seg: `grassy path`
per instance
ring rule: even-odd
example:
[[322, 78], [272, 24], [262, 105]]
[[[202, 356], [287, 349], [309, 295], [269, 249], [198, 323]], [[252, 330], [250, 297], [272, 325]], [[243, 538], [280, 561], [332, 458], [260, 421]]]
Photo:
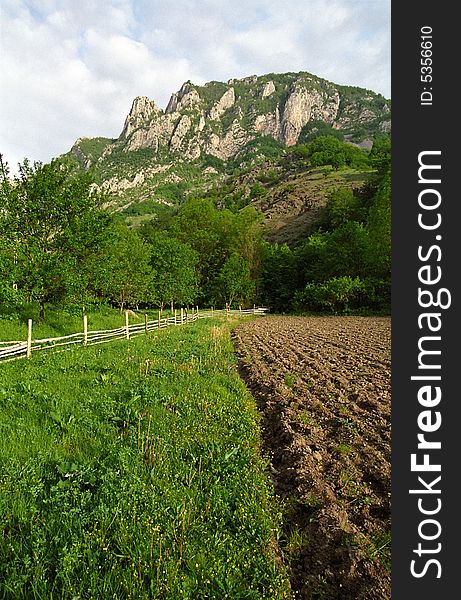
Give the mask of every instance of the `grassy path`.
[[155, 599], [273, 599], [289, 597], [287, 578], [276, 558], [274, 540], [280, 532], [280, 519], [259, 451], [260, 439], [254, 402], [237, 375], [230, 335], [231, 321], [202, 322], [126, 341], [9, 363], [0, 366], [0, 598]]

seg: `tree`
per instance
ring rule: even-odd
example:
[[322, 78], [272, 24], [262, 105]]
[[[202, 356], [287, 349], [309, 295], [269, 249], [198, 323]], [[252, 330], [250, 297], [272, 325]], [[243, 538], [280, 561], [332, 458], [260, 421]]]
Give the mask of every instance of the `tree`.
[[70, 162], [56, 159], [47, 164], [25, 160], [19, 167], [19, 174], [10, 179], [7, 166], [2, 163], [1, 176], [0, 219], [2, 228], [17, 270], [17, 289], [25, 300], [40, 302], [40, 318], [44, 318], [45, 302], [61, 302], [82, 294], [88, 282], [81, 276], [81, 267], [89, 257], [96, 253], [104, 242], [110, 217], [100, 209], [104, 198], [93, 189], [93, 176], [87, 172], [78, 172]]
[[365, 258], [368, 240], [368, 235], [364, 226], [360, 223], [353, 221], [348, 221], [329, 234], [325, 250], [323, 265], [324, 273], [323, 279], [325, 280], [336, 277], [349, 276], [353, 278], [362, 276], [366, 273]]
[[349, 143], [345, 143], [345, 148], [346, 165], [357, 169], [361, 169], [363, 168], [368, 169], [370, 165], [369, 164], [369, 158], [367, 153], [361, 148], [353, 144]]
[[322, 218], [320, 220], [322, 226], [329, 230], [334, 229], [342, 225], [351, 220], [360, 220], [360, 205], [359, 200], [354, 194], [351, 188], [336, 188], [330, 191], [327, 196], [327, 200]]
[[367, 227], [369, 234], [369, 241], [367, 257], [368, 270], [376, 277], [386, 278], [390, 279], [391, 263], [391, 179], [389, 171], [381, 180], [369, 211]]
[[347, 165], [356, 168], [361, 168], [368, 167], [369, 162], [367, 154], [363, 150], [352, 144], [346, 143], [335, 137], [330, 135], [324, 135], [316, 138], [308, 145], [308, 155], [313, 166], [332, 165], [336, 170]]
[[365, 289], [365, 284], [359, 277], [351, 278], [350, 276], [334, 277], [320, 284], [308, 283], [302, 291], [298, 291], [295, 296], [295, 305], [301, 309], [319, 310], [333, 312], [340, 312], [347, 311], [351, 308], [356, 308], [360, 303], [360, 299]]
[[220, 271], [216, 281], [216, 300], [220, 300], [231, 306], [236, 301], [242, 303], [250, 297], [254, 289], [254, 281], [251, 279], [248, 261], [234, 253], [226, 261]]
[[175, 303], [186, 304], [193, 303], [196, 298], [198, 289], [196, 267], [198, 260], [198, 254], [189, 245], [178, 240], [165, 232], [151, 232], [147, 239], [150, 246], [150, 263], [152, 270], [151, 282], [148, 291], [148, 299], [156, 304], [163, 310], [165, 304], [169, 303], [172, 310]]
[[148, 244], [136, 233], [130, 230], [123, 224], [114, 224], [112, 228], [112, 239], [111, 243], [100, 256], [94, 274], [99, 295], [119, 306], [121, 310], [128, 305], [137, 305], [146, 300], [151, 282], [150, 251]]
[[378, 171], [378, 175], [382, 177], [385, 174], [390, 171], [391, 165], [391, 140], [389, 135], [382, 135], [376, 137], [373, 141], [373, 145], [369, 155], [370, 165]]
[[263, 302], [276, 311], [287, 312], [292, 308], [293, 295], [296, 288], [296, 276], [295, 259], [292, 251], [286, 243], [280, 246], [277, 243], [273, 245], [266, 243], [264, 246], [264, 253], [262, 273], [262, 287], [261, 294]]
[[17, 299], [18, 295], [17, 286], [17, 275], [16, 262], [14, 256], [10, 249], [6, 239], [2, 237], [0, 240], [0, 303], [7, 304], [14, 303]]
[[218, 210], [210, 199], [195, 199], [182, 206], [174, 220], [169, 233], [184, 243], [188, 244], [196, 251], [198, 256], [197, 269], [201, 298], [209, 301], [216, 297], [217, 281], [220, 277], [220, 273], [227, 260], [234, 254], [245, 260], [250, 272], [250, 278], [255, 281], [259, 276], [261, 260], [261, 215], [252, 207], [246, 207], [235, 214], [228, 209]]
[[312, 166], [332, 165], [336, 169], [338, 169], [346, 164], [345, 144], [340, 140], [332, 136], [319, 136], [310, 144], [308, 152]]
[[192, 199], [181, 207], [173, 222], [170, 233], [180, 241], [188, 244], [198, 253], [197, 272], [202, 295], [206, 295], [210, 287], [210, 283], [216, 275], [223, 261], [222, 246], [218, 224], [219, 216], [218, 212], [211, 200]]

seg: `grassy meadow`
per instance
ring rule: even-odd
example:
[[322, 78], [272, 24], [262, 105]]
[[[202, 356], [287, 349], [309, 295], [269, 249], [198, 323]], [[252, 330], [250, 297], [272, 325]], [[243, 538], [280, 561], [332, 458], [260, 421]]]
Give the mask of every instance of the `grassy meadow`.
[[[260, 452], [258, 418], [254, 401], [237, 375], [230, 333], [237, 320], [215, 319], [93, 347], [81, 348], [0, 364], [0, 598], [7, 599], [187, 599], [277, 599], [290, 597], [288, 578], [277, 557], [275, 542], [280, 534], [281, 520]], [[51, 334], [72, 333], [57, 322], [48, 329]], [[15, 339], [10, 329], [1, 338]], [[80, 331], [78, 315], [72, 331]]]
[[[40, 339], [63, 336], [83, 331], [83, 307], [71, 306], [67, 311], [49, 305], [46, 310], [45, 320], [39, 320], [39, 307], [35, 302], [13, 309], [10, 314], [3, 312], [0, 305], [0, 341], [22, 341], [27, 339], [27, 319], [33, 319], [33, 339]], [[88, 308], [88, 326], [90, 330], [115, 329], [125, 325], [125, 315], [119, 310], [103, 305]], [[146, 311], [150, 320], [158, 318], [158, 310], [141, 311], [135, 311], [137, 318], [130, 316], [129, 320], [130, 324], [138, 324], [143, 322]], [[165, 310], [161, 316], [169, 316], [171, 311]]]

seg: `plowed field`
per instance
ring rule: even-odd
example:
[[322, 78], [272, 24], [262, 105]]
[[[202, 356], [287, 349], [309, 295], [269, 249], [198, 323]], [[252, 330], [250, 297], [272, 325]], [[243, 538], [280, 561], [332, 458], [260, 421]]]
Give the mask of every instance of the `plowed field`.
[[390, 319], [385, 317], [266, 317], [246, 323], [234, 331], [240, 373], [255, 397], [262, 415], [263, 438], [276, 491], [284, 506], [284, 536], [280, 544], [285, 559], [292, 571], [292, 587], [296, 598], [339, 600], [389, 600], [390, 593]]

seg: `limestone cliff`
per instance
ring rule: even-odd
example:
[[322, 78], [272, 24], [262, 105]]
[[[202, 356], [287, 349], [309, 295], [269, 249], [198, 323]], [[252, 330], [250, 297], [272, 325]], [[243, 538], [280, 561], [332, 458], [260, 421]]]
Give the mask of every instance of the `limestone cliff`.
[[185, 183], [177, 165], [187, 164], [206, 178], [217, 177], [215, 160], [226, 162], [239, 157], [271, 139], [281, 147], [295, 145], [309, 126], [320, 122], [344, 133], [346, 138], [369, 148], [374, 134], [390, 131], [390, 101], [372, 91], [354, 87], [340, 86], [305, 72], [248, 76], [223, 82], [213, 81], [201, 86], [188, 81], [173, 93], [164, 111], [154, 101], [146, 96], [135, 97], [118, 139], [112, 140], [101, 138], [80, 138], [70, 151], [84, 169], [95, 168], [101, 186], [117, 195], [129, 196], [136, 202], [157, 197], [152, 193], [163, 185], [173, 185], [172, 172], [176, 171], [177, 187]]
[[212, 82], [201, 87], [186, 81], [178, 92], [172, 94], [165, 111], [158, 108], [155, 102], [144, 96], [135, 99], [118, 140], [127, 152], [145, 148], [158, 152], [161, 148], [190, 160], [194, 160], [204, 153], [226, 160], [232, 157], [258, 135], [269, 136], [288, 146], [296, 144], [303, 129], [310, 121], [322, 121], [348, 133], [358, 126], [364, 128], [379, 121], [379, 130], [388, 131], [390, 122], [388, 102], [383, 98], [366, 90], [338, 86], [305, 73], [231, 79], [226, 83]]

